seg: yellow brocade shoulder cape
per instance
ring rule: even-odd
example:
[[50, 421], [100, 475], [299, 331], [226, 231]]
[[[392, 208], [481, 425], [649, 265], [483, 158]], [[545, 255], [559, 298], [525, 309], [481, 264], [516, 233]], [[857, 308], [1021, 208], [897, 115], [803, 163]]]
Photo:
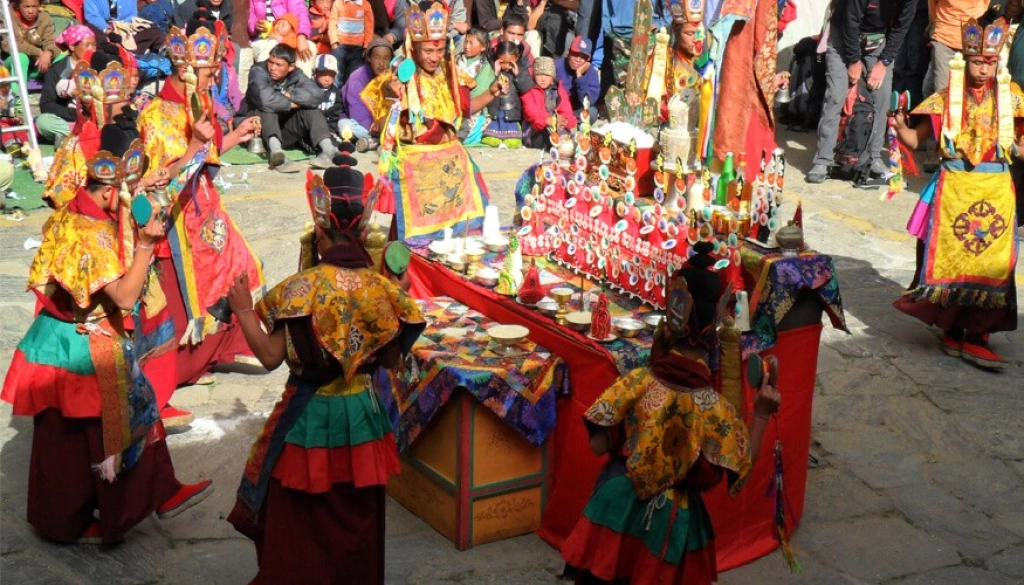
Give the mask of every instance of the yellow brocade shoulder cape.
[[79, 144], [79, 137], [73, 134], [66, 137], [54, 153], [54, 159], [44, 186], [44, 193], [51, 201], [56, 209], [64, 207], [76, 196], [78, 188], [85, 185], [87, 178], [87, 160]]
[[[402, 98], [401, 109], [405, 111], [410, 109], [408, 93], [417, 89], [424, 119], [434, 119], [454, 126], [460, 115], [453, 98], [445, 69], [442, 64], [432, 76], [419, 71], [406, 85], [406, 95]], [[389, 103], [385, 96], [384, 88], [390, 83], [393, 73], [385, 72], [370, 81], [359, 95], [373, 116], [374, 120], [386, 119], [389, 112]], [[463, 74], [459, 76], [459, 84], [472, 88], [472, 79], [467, 83]]]
[[[187, 134], [189, 126], [184, 104], [174, 102], [157, 97], [139, 115], [138, 126], [144, 142], [144, 149], [149, 161], [146, 175], [168, 165], [185, 154], [190, 138]], [[219, 164], [219, 151], [215, 143], [211, 142], [208, 147], [210, 151], [205, 161], [209, 164]]]
[[[963, 125], [954, 142], [956, 150], [956, 158], [965, 158], [975, 165], [983, 162], [982, 158], [996, 145], [998, 137], [998, 123], [996, 109], [996, 97], [994, 89], [985, 92], [980, 102], [975, 101], [970, 91], [965, 91]], [[920, 103], [910, 114], [937, 116], [944, 122], [948, 97], [944, 91], [933, 94]], [[1011, 91], [1011, 101], [1014, 118], [1024, 118], [1024, 91], [1015, 83], [1011, 82], [1009, 86]], [[952, 153], [942, 152], [949, 158]], [[939, 124], [940, 131], [944, 124]]]
[[43, 241], [33, 260], [30, 270], [27, 290], [39, 289], [48, 296], [52, 295], [54, 286], [58, 286], [69, 292], [77, 308], [88, 309], [95, 304], [93, 297], [95, 293], [122, 276], [125, 270], [118, 253], [117, 227], [115, 221], [95, 219], [69, 211], [66, 206], [55, 210], [43, 227]]
[[291, 276], [280, 283], [264, 296], [256, 305], [256, 312], [272, 332], [281, 320], [311, 316], [314, 332], [321, 346], [342, 365], [345, 381], [350, 382], [357, 373], [359, 366], [398, 335], [402, 323], [424, 323], [424, 318], [418, 306], [408, 294], [381, 275], [367, 269], [345, 269], [330, 265], [320, 265]]
[[627, 471], [641, 499], [648, 500], [685, 479], [693, 464], [702, 456], [714, 465], [735, 473], [736, 477], [731, 487], [734, 492], [742, 486], [752, 466], [748, 430], [730, 403], [711, 387], [694, 391], [678, 391], [663, 384], [646, 369], [641, 367], [627, 374], [605, 390], [584, 415], [587, 420], [602, 427], [612, 427], [624, 422], [628, 448]]

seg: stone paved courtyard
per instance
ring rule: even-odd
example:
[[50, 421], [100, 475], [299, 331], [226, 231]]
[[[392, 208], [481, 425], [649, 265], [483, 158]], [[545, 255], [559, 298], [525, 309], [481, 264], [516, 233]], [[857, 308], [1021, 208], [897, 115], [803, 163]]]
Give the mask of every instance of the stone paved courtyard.
[[[812, 453], [816, 460], [809, 473], [805, 517], [792, 539], [804, 573], [790, 576], [779, 552], [721, 575], [720, 583], [731, 585], [787, 583], [811, 584], [994, 585], [1024, 583], [1024, 333], [995, 334], [991, 342], [1012, 361], [1001, 375], [982, 371], [940, 353], [938, 333], [893, 310], [890, 304], [910, 280], [914, 264], [913, 243], [902, 228], [917, 197], [908, 193], [891, 202], [879, 201], [878, 192], [854, 190], [844, 183], [804, 184], [813, 136], [787, 133], [780, 137], [790, 159], [787, 187], [788, 213], [803, 200], [806, 239], [811, 246], [835, 257], [851, 334], [824, 328], [814, 406]], [[58, 546], [39, 539], [25, 521], [25, 492], [32, 431], [31, 420], [11, 417], [9, 404], [0, 406], [0, 578], [4, 584], [141, 584], [245, 584], [256, 572], [254, 548], [225, 521], [250, 443], [282, 390], [284, 369], [266, 375], [219, 372], [215, 386], [179, 389], [172, 403], [195, 411], [197, 420], [189, 432], [168, 438], [179, 477], [186, 481], [212, 477], [218, 489], [207, 501], [170, 521], [146, 520], [116, 547]], [[398, 505], [388, 501], [387, 550], [388, 584], [554, 584], [562, 566], [558, 553], [533, 534], [459, 552], [448, 541]], [[285, 177], [254, 167], [229, 167], [221, 173], [232, 184], [225, 197], [230, 212], [265, 265], [268, 283], [276, 283], [295, 269], [298, 235], [308, 216], [301, 175]], [[40, 210], [18, 224], [0, 216], [0, 374], [5, 375], [13, 350], [31, 321], [33, 298], [22, 290], [33, 252], [24, 250], [25, 239], [37, 236], [47, 214]], [[505, 220], [511, 216], [515, 178], [538, 157], [537, 151], [473, 151]], [[361, 156], [363, 171], [371, 167], [371, 156]]]

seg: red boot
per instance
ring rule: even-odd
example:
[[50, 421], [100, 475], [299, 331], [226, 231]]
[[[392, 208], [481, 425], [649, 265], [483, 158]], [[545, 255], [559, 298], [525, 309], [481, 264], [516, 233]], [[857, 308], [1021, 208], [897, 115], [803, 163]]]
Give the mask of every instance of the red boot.
[[997, 370], [1001, 370], [1006, 367], [1006, 360], [1001, 356], [990, 349], [988, 343], [989, 334], [985, 334], [977, 338], [969, 338], [964, 341], [962, 349], [963, 353], [962, 357], [966, 361], [982, 368]]
[[76, 544], [85, 544], [98, 545], [103, 543], [99, 521], [92, 521], [80, 537], [76, 540]]
[[213, 485], [212, 480], [206, 480], [193, 484], [183, 484], [176, 494], [159, 507], [156, 512], [158, 517], [163, 520], [176, 516], [204, 500], [213, 492]]

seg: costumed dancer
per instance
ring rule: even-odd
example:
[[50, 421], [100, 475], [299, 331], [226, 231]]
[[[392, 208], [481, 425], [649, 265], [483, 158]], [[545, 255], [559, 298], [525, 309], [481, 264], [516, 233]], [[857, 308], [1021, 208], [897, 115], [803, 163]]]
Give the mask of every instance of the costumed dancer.
[[72, 66], [70, 79], [58, 83], [57, 92], [74, 96], [74, 107], [77, 117], [70, 133], [55, 150], [54, 159], [44, 186], [43, 199], [49, 206], [56, 209], [63, 206], [76, 196], [79, 187], [84, 186], [87, 174], [86, 162], [98, 152], [99, 142], [99, 132], [92, 110], [92, 98], [91, 87], [96, 75], [90, 68], [90, 60], [97, 47], [95, 35], [90, 28], [83, 25], [73, 25], [64, 31], [56, 40], [58, 45], [69, 49]]
[[417, 5], [414, 1], [407, 10], [406, 59], [399, 61], [393, 71], [380, 74], [359, 94], [375, 118], [374, 131], [381, 131], [382, 154], [379, 168], [382, 180], [371, 202], [375, 210], [396, 215], [391, 238], [402, 239], [436, 233], [466, 220], [474, 226], [481, 225], [487, 198], [486, 185], [458, 137], [461, 120], [480, 108], [470, 106], [489, 103], [498, 87], [496, 82], [490, 92], [471, 100], [470, 91], [476, 83], [454, 64], [454, 56], [446, 53], [449, 12], [442, 3]]
[[599, 455], [611, 453], [580, 521], [563, 545], [563, 556], [569, 564], [581, 570], [577, 584], [613, 582], [623, 579], [647, 585], [698, 585], [711, 583], [718, 577], [711, 522], [700, 496], [727, 476], [732, 494], [742, 486], [756, 459], [770, 414], [777, 412], [781, 395], [765, 380], [754, 398], [755, 417], [750, 431], [728, 400], [717, 392], [706, 360], [716, 345], [716, 322], [728, 298], [718, 274], [711, 270], [710, 244], [698, 244], [699, 252], [672, 278], [668, 292], [666, 317], [656, 333], [649, 368], [633, 370], [607, 389], [585, 413], [592, 451]]
[[910, 289], [893, 304], [899, 310], [943, 330], [942, 351], [984, 368], [1002, 369], [1007, 361], [988, 346], [990, 333], [1016, 330], [1018, 317], [1014, 276], [1017, 256], [1014, 228], [1017, 209], [1009, 167], [1010, 157], [1024, 155], [1024, 94], [999, 64], [999, 55], [1008, 33], [1007, 23], [1001, 19], [983, 29], [974, 19], [962, 25], [963, 51], [950, 61], [949, 88], [925, 99], [911, 114], [928, 116], [929, 122], [910, 129], [902, 112], [894, 115], [899, 138], [912, 151], [930, 135], [938, 139], [942, 162], [940, 170], [922, 192], [907, 229], [918, 238], [918, 269]]
[[400, 363], [426, 325], [422, 313], [407, 293], [372, 268], [371, 260], [358, 236], [363, 211], [363, 176], [352, 167], [357, 163], [349, 155], [339, 155], [344, 166], [327, 169], [322, 180], [310, 171], [306, 188], [314, 222], [314, 238], [303, 240], [302, 271], [282, 281], [253, 307], [244, 273], [228, 296], [253, 351], [268, 370], [285, 363], [291, 372], [284, 393], [253, 446], [244, 471], [236, 505], [227, 519], [241, 532], [255, 541], [260, 571], [251, 583], [341, 583], [363, 585], [384, 584], [385, 483], [400, 467], [390, 421], [375, 389]]
[[258, 128], [257, 117], [246, 119], [226, 135], [216, 122], [209, 90], [226, 50], [227, 36], [222, 22], [212, 20], [201, 8], [184, 31], [172, 26], [168, 39], [169, 54], [174, 66], [161, 91], [140, 115], [139, 125], [149, 163], [144, 182], [148, 189], [165, 190], [171, 202], [169, 214], [172, 224], [166, 241], [156, 249], [157, 266], [181, 346], [178, 351], [176, 379], [178, 386], [211, 381], [207, 373], [215, 364], [236, 362], [256, 365], [242, 335], [227, 308], [226, 293], [242, 272], [248, 275], [253, 292], [263, 291], [263, 277], [260, 264], [228, 214], [212, 181], [219, 167], [220, 153], [251, 139]]
[[173, 516], [204, 499], [213, 490], [210, 480], [185, 486], [176, 479], [151, 384], [143, 372], [145, 359], [162, 345], [175, 343], [170, 325], [148, 335], [141, 335], [140, 304], [147, 309], [161, 302], [160, 288], [151, 270], [154, 246], [164, 237], [162, 223], [155, 213], [134, 237], [126, 202], [136, 187], [143, 168], [142, 146], [130, 132], [111, 124], [102, 130], [101, 149], [88, 163], [88, 179], [73, 199], [55, 211], [44, 226], [42, 244], [31, 265], [28, 285], [44, 306], [19, 345], [5, 381], [1, 398], [13, 405], [13, 414], [34, 417], [31, 458], [28, 473], [28, 521], [45, 537], [61, 542], [113, 544], [154, 511], [162, 518]]

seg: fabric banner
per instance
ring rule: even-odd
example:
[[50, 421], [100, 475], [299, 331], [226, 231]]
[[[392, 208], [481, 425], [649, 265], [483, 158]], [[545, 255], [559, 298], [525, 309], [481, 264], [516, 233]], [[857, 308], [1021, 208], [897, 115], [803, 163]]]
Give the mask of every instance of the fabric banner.
[[398, 239], [441, 234], [445, 228], [451, 228], [457, 233], [482, 227], [484, 211], [488, 201], [486, 188], [475, 164], [462, 144], [454, 141], [437, 145], [401, 145], [390, 174], [394, 195]]

